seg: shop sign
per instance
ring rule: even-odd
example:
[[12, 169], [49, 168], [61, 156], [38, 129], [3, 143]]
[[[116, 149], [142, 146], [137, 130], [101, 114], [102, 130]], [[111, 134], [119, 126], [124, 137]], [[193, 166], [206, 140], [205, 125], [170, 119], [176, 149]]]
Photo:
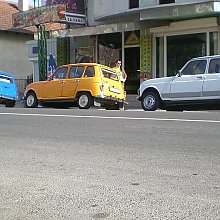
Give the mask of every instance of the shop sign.
[[47, 1], [42, 0], [41, 2], [43, 6], [48, 6], [60, 4], [65, 4], [66, 6], [66, 12], [71, 13], [80, 14], [84, 14], [85, 16], [85, 13], [84, 0], [45, 0]]
[[65, 13], [65, 19], [67, 23], [80, 24], [85, 24], [86, 22], [85, 15], [75, 14], [69, 13]]
[[146, 78], [152, 78], [152, 44], [152, 35], [150, 34], [146, 35], [142, 35], [141, 37], [141, 41], [140, 46], [141, 54], [140, 77], [141, 79]]
[[59, 22], [65, 19], [65, 5], [63, 4], [58, 4], [60, 5], [46, 6], [37, 8], [26, 11], [13, 14], [12, 17], [13, 27], [16, 28], [21, 28], [29, 26], [33, 26], [45, 23], [54, 22]]
[[65, 4], [66, 6], [65, 18], [65, 22], [69, 23], [78, 24], [84, 24], [86, 23], [85, 14], [84, 0], [48, 0], [44, 1], [44, 0], [42, 1], [42, 5], [48, 6], [60, 4]]
[[134, 33], [136, 32], [131, 32], [131, 33], [128, 37], [125, 43], [125, 45], [133, 45], [141, 43], [140, 42], [139, 37]]

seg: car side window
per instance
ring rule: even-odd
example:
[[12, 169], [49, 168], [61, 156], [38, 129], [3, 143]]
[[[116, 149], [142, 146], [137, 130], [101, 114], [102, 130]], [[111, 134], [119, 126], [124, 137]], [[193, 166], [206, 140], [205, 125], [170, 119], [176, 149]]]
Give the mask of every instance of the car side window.
[[1, 75], [0, 76], [0, 81], [9, 83], [13, 83], [13, 79], [9, 77]]
[[67, 74], [68, 68], [64, 67], [66, 68], [60, 68], [55, 71], [55, 73], [54, 73], [52, 78], [55, 79], [65, 79]]
[[114, 80], [118, 80], [118, 75], [114, 72], [108, 71], [110, 70], [102, 69], [103, 76], [106, 78], [109, 78]]
[[197, 60], [189, 62], [181, 72], [182, 75], [190, 75], [203, 74], [205, 73], [207, 61], [205, 60]]
[[86, 71], [85, 72], [84, 77], [94, 77], [95, 73], [94, 67], [87, 67]]
[[73, 66], [70, 68], [69, 77], [70, 78], [78, 78], [82, 77], [82, 75], [84, 71], [84, 67], [82, 66]]
[[208, 73], [220, 73], [220, 58], [215, 58], [210, 60]]

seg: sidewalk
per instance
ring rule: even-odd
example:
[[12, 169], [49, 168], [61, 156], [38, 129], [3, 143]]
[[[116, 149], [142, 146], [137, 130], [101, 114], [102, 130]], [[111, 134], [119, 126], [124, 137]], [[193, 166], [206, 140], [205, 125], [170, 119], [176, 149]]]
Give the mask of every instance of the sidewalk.
[[127, 94], [126, 96], [126, 100], [128, 103], [129, 104], [125, 105], [125, 109], [142, 109], [141, 106], [141, 102], [136, 99], [137, 95], [138, 94]]

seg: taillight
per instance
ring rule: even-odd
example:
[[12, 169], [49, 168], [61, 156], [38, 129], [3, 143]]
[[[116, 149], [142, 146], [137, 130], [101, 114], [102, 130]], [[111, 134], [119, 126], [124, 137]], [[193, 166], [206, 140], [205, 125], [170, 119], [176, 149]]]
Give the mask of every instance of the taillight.
[[100, 91], [103, 91], [104, 89], [104, 85], [102, 83], [100, 86]]

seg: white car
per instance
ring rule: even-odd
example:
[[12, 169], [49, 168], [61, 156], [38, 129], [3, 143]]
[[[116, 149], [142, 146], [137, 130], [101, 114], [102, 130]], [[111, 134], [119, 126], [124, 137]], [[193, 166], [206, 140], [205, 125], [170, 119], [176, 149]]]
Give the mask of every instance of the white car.
[[214, 104], [220, 104], [220, 55], [216, 55], [214, 56], [209, 56], [193, 58], [186, 63], [180, 71], [178, 71], [177, 75], [170, 77], [166, 77], [151, 79], [142, 82], [138, 91], [138, 95], [137, 99], [141, 101], [142, 108], [146, 111], [154, 111], [159, 108], [169, 110], [183, 110], [185, 106], [189, 106], [201, 104], [207, 104], [210, 106]]

